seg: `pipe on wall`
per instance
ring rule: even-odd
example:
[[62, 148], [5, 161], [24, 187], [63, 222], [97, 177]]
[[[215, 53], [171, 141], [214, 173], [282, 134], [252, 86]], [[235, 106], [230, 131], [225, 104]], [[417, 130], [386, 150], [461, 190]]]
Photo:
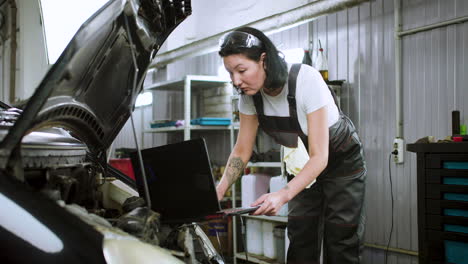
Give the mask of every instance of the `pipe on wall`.
[[[5, 79], [4, 75], [5, 61], [4, 57], [5, 53], [5, 40], [6, 40], [2, 32], [3, 31], [3, 27], [5, 24], [6, 18], [3, 12], [0, 9], [0, 47], [1, 45], [0, 65], [1, 69], [0, 70], [0, 88], [2, 92], [1, 97], [0, 97], [2, 101], [5, 101], [4, 81]], [[5, 0], [4, 2], [0, 3], [0, 7], [7, 1]]]
[[6, 40], [5, 36], [4, 36], [0, 34], [1, 42], [1, 62], [0, 60], [1, 66], [1, 81], [0, 87], [2, 90], [1, 99], [2, 101], [6, 101], [7, 100], [5, 88], [5, 44]]
[[5, 97], [4, 80], [4, 71], [5, 65], [4, 61], [5, 49], [5, 38], [0, 32], [0, 43], [1, 47], [0, 66], [1, 67], [0, 72], [0, 88], [2, 92], [1, 97], [0, 97], [2, 101], [5, 101]]
[[[323, 15], [334, 13], [360, 4], [371, 0], [318, 0], [287, 11], [263, 18], [253, 22], [238, 26], [251, 26], [263, 31], [266, 34], [271, 34], [277, 32], [309, 22]], [[232, 30], [230, 29], [220, 33], [200, 40], [195, 41], [180, 47], [157, 55], [150, 67], [161, 67], [177, 60], [201, 55], [216, 51], [219, 38], [224, 34]]]
[[401, 47], [402, 37], [409, 35], [431, 30], [442, 27], [468, 22], [468, 16], [459, 17], [454, 19], [449, 20], [415, 28], [407, 30], [402, 30], [401, 17], [401, 0], [394, 0], [394, 9], [395, 7], [394, 16], [394, 22], [395, 30], [394, 28], [395, 38], [395, 82], [396, 104], [396, 138], [403, 138], [403, 108], [402, 103], [403, 99], [402, 97], [403, 91], [402, 82], [401, 84], [402, 66], [401, 60], [402, 58], [402, 49]]
[[15, 101], [16, 93], [16, 60], [17, 54], [16, 56], [17, 45], [16, 40], [17, 42], [17, 8], [15, 0], [10, 0], [11, 18], [10, 49], [10, 89], [9, 100], [10, 104], [14, 102]]
[[395, 41], [394, 45], [395, 53], [395, 83], [396, 105], [396, 138], [403, 138], [403, 122], [402, 99], [402, 94], [401, 75], [402, 69], [401, 56], [402, 58], [401, 51], [401, 38], [399, 34], [401, 30], [402, 25], [401, 24], [401, 0], [394, 0], [394, 31]]
[[428, 25], [415, 28], [398, 32], [399, 37], [402, 37], [408, 35], [417, 33], [434, 29], [447, 26], [468, 22], [468, 16], [465, 16], [461, 17], [445, 21]]
[[364, 246], [370, 248], [380, 249], [385, 250], [391, 252], [403, 254], [417, 257], [419, 254], [419, 252], [410, 250], [403, 249], [397, 248], [388, 247], [380, 245], [368, 243], [364, 243]]

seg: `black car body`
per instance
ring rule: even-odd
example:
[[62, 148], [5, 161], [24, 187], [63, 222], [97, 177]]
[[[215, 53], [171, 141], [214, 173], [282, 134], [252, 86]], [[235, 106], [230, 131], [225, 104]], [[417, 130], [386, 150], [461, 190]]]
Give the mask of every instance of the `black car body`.
[[[141, 91], [147, 68], [162, 44], [175, 27], [191, 14], [190, 0], [111, 0], [84, 23], [57, 61], [48, 72], [22, 110], [5, 108], [1, 111], [0, 136], [0, 259], [6, 263], [124, 263], [130, 260], [124, 251], [141, 252], [154, 263], [177, 263], [176, 259], [156, 245], [145, 244], [140, 237], [136, 239], [114, 227], [99, 223], [100, 219], [112, 220], [120, 216], [113, 210], [106, 210], [102, 205], [102, 195], [99, 184], [110, 176], [120, 176], [106, 164], [106, 151], [130, 116], [137, 96]], [[69, 205], [75, 205], [86, 210], [80, 218]], [[138, 258], [130, 261], [137, 263]]]

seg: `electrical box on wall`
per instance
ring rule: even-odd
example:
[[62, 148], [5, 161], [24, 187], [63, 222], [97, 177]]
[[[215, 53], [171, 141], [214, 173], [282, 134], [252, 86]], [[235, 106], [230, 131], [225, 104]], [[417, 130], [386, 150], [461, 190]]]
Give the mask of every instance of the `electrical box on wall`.
[[396, 164], [400, 164], [404, 162], [404, 139], [402, 138], [395, 138], [393, 144], [392, 152], [394, 160], [394, 161]]

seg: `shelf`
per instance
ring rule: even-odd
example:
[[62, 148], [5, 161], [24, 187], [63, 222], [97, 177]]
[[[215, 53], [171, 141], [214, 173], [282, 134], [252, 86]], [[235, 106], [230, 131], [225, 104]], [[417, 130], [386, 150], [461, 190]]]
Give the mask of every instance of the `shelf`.
[[183, 78], [155, 83], [144, 88], [146, 90], [178, 90], [183, 91], [184, 89], [185, 81], [188, 80], [191, 82], [190, 86], [192, 89], [209, 88], [218, 87], [222, 85], [230, 82], [231, 81], [216, 76], [194, 75], [188, 75]]
[[[230, 197], [223, 197], [221, 201], [222, 202], [227, 202], [232, 201], [232, 198]], [[241, 201], [241, 199], [242, 198], [238, 197], [237, 196], [236, 201]]]
[[[152, 128], [147, 130], [144, 130], [144, 133], [156, 133], [169, 132], [184, 131], [185, 127], [184, 126], [178, 127], [171, 126], [171, 127]], [[232, 126], [206, 126], [196, 125], [192, 125], [188, 128], [191, 130], [230, 130]]]
[[[281, 263], [276, 260], [267, 258], [263, 256], [254, 255], [254, 254], [247, 253], [248, 257], [248, 261], [253, 263], [266, 264], [278, 264]], [[241, 253], [236, 253], [236, 258], [244, 260], [247, 260], [246, 256], [244, 252], [239, 252]]]
[[254, 215], [242, 215], [243, 217], [248, 218], [261, 220], [274, 222], [287, 223], [288, 221], [288, 217], [286, 216], [268, 216], [258, 215], [260, 216]]
[[247, 165], [247, 167], [275, 167], [280, 168], [281, 166], [281, 162], [254, 162], [256, 163], [249, 162]]

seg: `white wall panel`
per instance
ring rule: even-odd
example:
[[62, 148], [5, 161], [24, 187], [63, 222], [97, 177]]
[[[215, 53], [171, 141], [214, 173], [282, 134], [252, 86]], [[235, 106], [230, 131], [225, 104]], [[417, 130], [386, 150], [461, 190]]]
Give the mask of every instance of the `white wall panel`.
[[463, 122], [468, 125], [468, 74], [466, 74], [468, 71], [468, 50], [465, 48], [468, 47], [468, 27], [465, 22], [465, 24], [456, 26], [457, 37], [455, 43], [456, 50], [458, 51], [455, 57], [455, 71], [454, 75], [456, 76], [454, 86], [455, 91], [456, 89], [455, 98], [455, 107], [458, 109], [465, 110], [465, 112], [462, 112], [463, 116]]
[[[16, 0], [17, 10], [17, 37], [16, 41], [17, 45], [16, 68], [16, 80], [15, 101], [24, 100], [30, 97], [40, 83], [49, 66], [46, 59], [46, 52], [39, 9], [39, 1]], [[0, 54], [1, 71], [0, 87], [1, 89], [0, 98], [8, 103], [14, 103], [9, 101], [10, 74], [11, 38], [11, 6], [9, 2], [2, 2], [1, 10], [6, 18], [5, 23], [0, 31]]]

